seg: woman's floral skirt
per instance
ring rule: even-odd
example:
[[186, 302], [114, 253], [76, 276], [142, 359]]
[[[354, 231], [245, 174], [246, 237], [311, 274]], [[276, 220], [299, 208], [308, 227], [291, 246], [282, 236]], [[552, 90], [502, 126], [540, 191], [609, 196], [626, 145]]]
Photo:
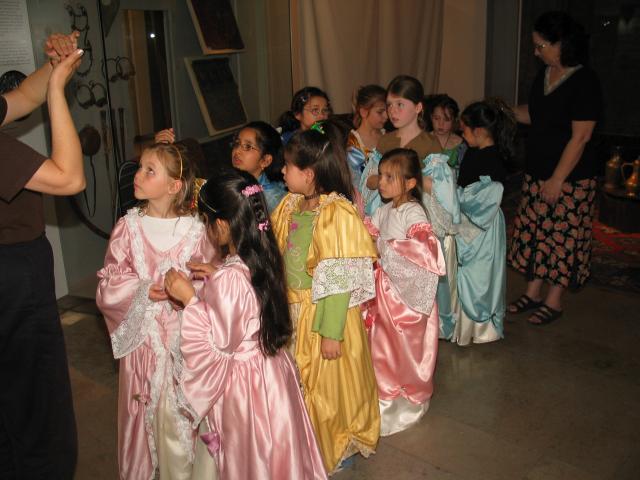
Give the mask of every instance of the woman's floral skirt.
[[522, 198], [514, 222], [514, 230], [508, 251], [508, 263], [521, 272], [526, 274], [529, 281], [538, 278], [551, 284], [566, 287], [580, 287], [590, 277], [590, 262], [592, 246], [592, 226], [596, 188], [596, 179], [585, 179], [563, 183], [560, 197], [554, 206], [546, 202], [540, 197], [541, 180], [533, 180], [531, 176], [525, 175], [522, 190]]

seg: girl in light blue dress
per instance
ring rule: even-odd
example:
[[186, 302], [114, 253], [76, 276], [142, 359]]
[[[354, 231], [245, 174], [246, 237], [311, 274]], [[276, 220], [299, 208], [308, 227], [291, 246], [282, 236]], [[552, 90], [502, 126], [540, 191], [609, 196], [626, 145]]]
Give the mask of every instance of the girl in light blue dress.
[[451, 341], [462, 345], [491, 342], [502, 338], [505, 313], [506, 271], [506, 232], [504, 216], [500, 207], [506, 173], [504, 161], [513, 154], [513, 140], [516, 130], [515, 117], [507, 105], [497, 100], [472, 103], [461, 114], [463, 137], [470, 147], [460, 167], [457, 192], [460, 215], [460, 223], [456, 237], [456, 244], [458, 263], [456, 278], [458, 301], [454, 308], [456, 323]]

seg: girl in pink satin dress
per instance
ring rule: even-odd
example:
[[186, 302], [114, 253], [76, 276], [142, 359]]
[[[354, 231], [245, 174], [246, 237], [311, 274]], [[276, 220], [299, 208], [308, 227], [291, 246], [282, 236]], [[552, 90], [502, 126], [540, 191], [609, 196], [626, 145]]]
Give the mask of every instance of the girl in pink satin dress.
[[98, 273], [99, 283], [95, 301], [105, 317], [115, 358], [119, 360], [118, 439], [119, 478], [129, 480], [150, 480], [159, 475], [161, 479], [191, 480], [195, 433], [188, 418], [177, 406], [173, 374], [177, 356], [179, 336], [179, 314], [170, 303], [163, 286], [164, 275], [171, 268], [187, 272], [189, 260], [204, 262], [213, 259], [213, 248], [207, 238], [204, 225], [194, 213], [191, 204], [194, 198], [194, 175], [192, 166], [178, 146], [167, 144], [155, 144], [143, 152], [134, 181], [134, 191], [141, 204], [127, 213], [114, 227], [105, 257], [104, 267]]
[[[205, 279], [205, 284], [199, 296], [185, 274], [171, 269], [165, 277], [165, 289], [171, 297], [184, 305], [180, 346], [183, 359], [178, 389], [178, 402], [192, 417], [194, 425], [200, 425], [200, 439], [216, 460], [219, 478], [231, 480], [311, 480], [327, 478], [310, 420], [306, 411], [294, 362], [284, 347], [293, 332], [286, 293], [284, 266], [271, 228], [267, 206], [261, 187], [254, 177], [245, 172], [233, 171], [208, 180], [199, 192], [198, 208], [206, 219], [209, 234], [223, 261]], [[207, 459], [196, 453], [194, 470]]]
[[365, 222], [376, 240], [380, 258], [375, 269], [376, 297], [366, 304], [365, 320], [377, 382], [381, 417], [381, 435], [389, 435], [403, 430], [418, 422], [427, 410], [433, 391], [433, 376], [437, 357], [439, 326], [438, 312], [435, 298], [439, 276], [445, 273], [444, 258], [437, 238], [433, 233], [425, 212], [421, 204], [422, 192], [421, 166], [414, 150], [398, 148], [385, 153], [379, 164], [379, 191], [382, 198], [390, 201], [381, 207]]

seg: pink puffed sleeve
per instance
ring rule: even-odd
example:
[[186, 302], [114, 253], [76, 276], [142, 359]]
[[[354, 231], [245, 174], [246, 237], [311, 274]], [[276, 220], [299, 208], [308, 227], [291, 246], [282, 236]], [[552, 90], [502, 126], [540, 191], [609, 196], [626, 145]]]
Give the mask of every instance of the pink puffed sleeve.
[[[195, 246], [189, 261], [199, 263], [211, 263], [215, 257], [215, 249], [208, 238], [205, 228], [202, 235]], [[201, 280], [193, 280], [192, 283], [197, 295], [201, 297], [201, 292], [204, 286], [204, 282]]]
[[190, 259], [191, 262], [206, 263], [211, 262], [215, 257], [215, 249], [209, 239], [206, 232], [206, 226], [202, 235], [196, 245]]
[[151, 281], [142, 281], [134, 266], [131, 247], [131, 234], [123, 217], [113, 229], [105, 257], [104, 266], [97, 274], [99, 280], [96, 296], [96, 304], [103, 314], [111, 339], [114, 357], [120, 358], [130, 353], [143, 343], [146, 336], [144, 329], [145, 317], [152, 313], [147, 311], [155, 307], [148, 297], [148, 292]]
[[383, 269], [395, 287], [402, 300], [413, 309], [429, 316], [434, 305], [438, 282], [438, 277], [445, 274], [445, 266], [444, 257], [438, 239], [433, 233], [430, 224], [420, 223], [411, 226], [408, 230], [406, 239], [390, 240], [378, 243]]
[[406, 234], [408, 238], [399, 240], [392, 240], [388, 242], [398, 253], [417, 265], [428, 270], [433, 273], [440, 276], [445, 274], [446, 268], [443, 253], [439, 241], [433, 232], [430, 224], [424, 223], [412, 224]]
[[195, 423], [205, 416], [224, 391], [233, 365], [234, 354], [245, 338], [249, 320], [258, 314], [254, 293], [247, 275], [239, 267], [226, 266], [213, 273], [206, 282], [200, 298], [194, 297], [183, 310], [180, 348], [183, 359], [182, 371], [179, 380], [179, 402], [194, 418]]

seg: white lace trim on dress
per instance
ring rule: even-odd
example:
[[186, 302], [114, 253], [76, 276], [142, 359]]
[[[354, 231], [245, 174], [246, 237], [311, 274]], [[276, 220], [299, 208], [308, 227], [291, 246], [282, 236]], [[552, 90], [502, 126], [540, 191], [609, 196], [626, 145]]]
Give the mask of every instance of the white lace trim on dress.
[[319, 262], [314, 272], [312, 286], [312, 300], [315, 304], [319, 300], [328, 296], [347, 292], [351, 292], [349, 309], [375, 297], [375, 285], [372, 264], [372, 258], [340, 258], [326, 259]]
[[414, 263], [394, 250], [387, 241], [378, 240], [378, 247], [380, 254], [382, 268], [389, 278], [396, 292], [409, 307], [425, 315], [430, 315], [434, 305], [439, 278], [438, 275]]

